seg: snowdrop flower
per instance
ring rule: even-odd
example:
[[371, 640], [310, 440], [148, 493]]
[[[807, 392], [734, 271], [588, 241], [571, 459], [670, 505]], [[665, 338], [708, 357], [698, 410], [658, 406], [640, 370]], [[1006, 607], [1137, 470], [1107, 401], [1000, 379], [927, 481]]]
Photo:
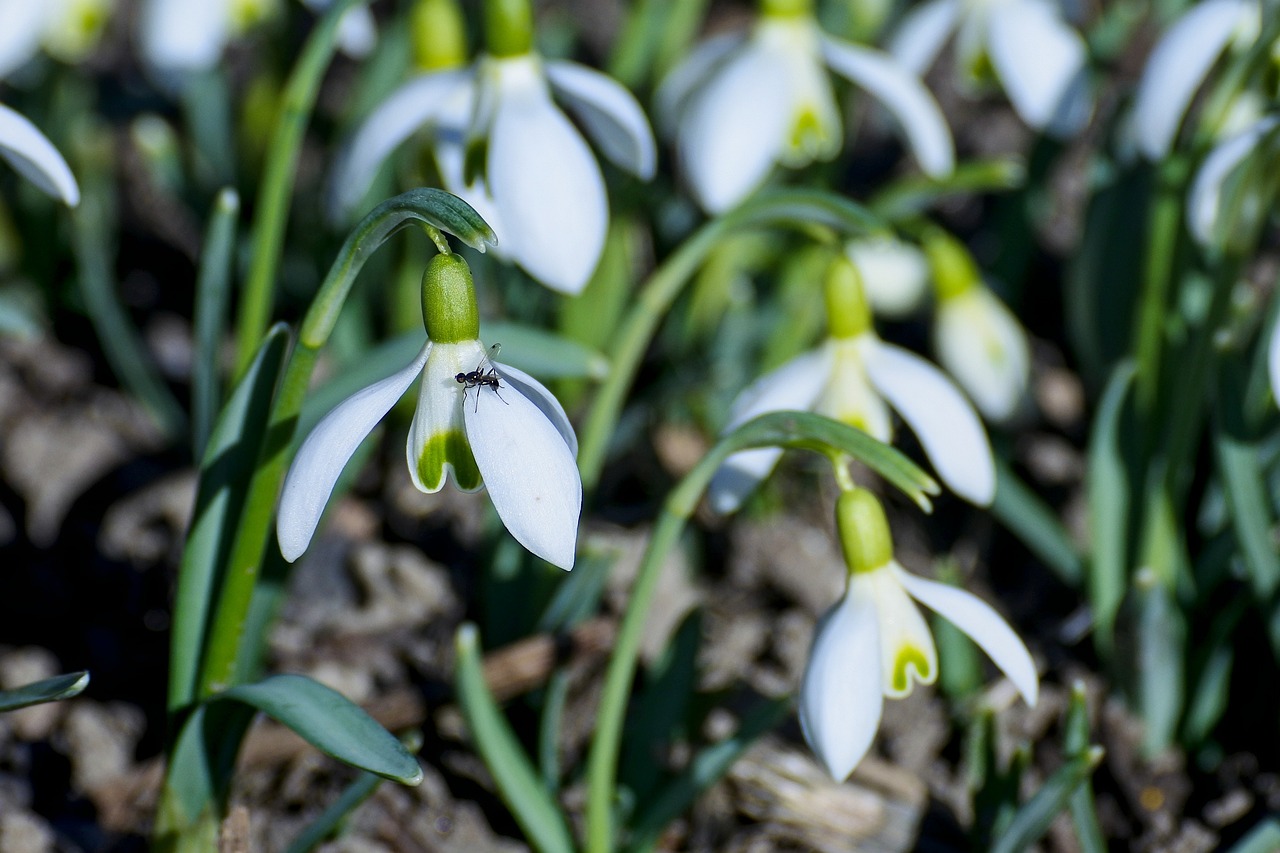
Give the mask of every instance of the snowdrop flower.
[[942, 232], [932, 232], [926, 239], [926, 250], [933, 268], [933, 278], [938, 299], [934, 330], [934, 340], [940, 363], [961, 385], [985, 417], [995, 422], [1007, 422], [1016, 415], [1026, 401], [1030, 377], [1030, 348], [1025, 331], [1013, 314], [982, 281], [973, 259], [959, 242]]
[[714, 37], [698, 47], [663, 81], [656, 94], [656, 109], [662, 129], [674, 138], [684, 173], [699, 205], [712, 214], [736, 205], [766, 180], [776, 163], [791, 168], [833, 158], [843, 147], [843, 131], [828, 69], [869, 91], [895, 115], [921, 168], [932, 177], [946, 176], [954, 167], [953, 139], [938, 106], [919, 80], [884, 53], [824, 35], [813, 16], [811, 0], [762, 0], [762, 15], [749, 33]]
[[951, 622], [982, 648], [1014, 685], [1030, 707], [1037, 704], [1038, 677], [1032, 656], [1013, 630], [992, 607], [965, 590], [910, 574], [893, 559], [892, 542], [882, 507], [872, 494], [860, 488], [841, 493], [835, 514], [849, 573], [846, 595], [818, 623], [799, 695], [799, 716], [805, 738], [833, 778], [842, 781], [850, 775], [871, 747], [882, 716], [884, 697], [899, 698], [909, 695], [915, 683], [932, 684], [937, 677], [938, 661], [932, 635], [915, 601], [924, 604]]
[[928, 291], [930, 277], [928, 261], [919, 248], [889, 235], [877, 235], [854, 240], [846, 245], [846, 255], [858, 269], [870, 306], [876, 315], [893, 318], [904, 318], [921, 306]]
[[1256, 0], [1205, 0], [1190, 7], [1167, 31], [1156, 46], [1146, 64], [1136, 95], [1128, 129], [1129, 134], [1141, 154], [1154, 162], [1163, 160], [1173, 147], [1176, 136], [1195, 94], [1220, 56], [1229, 49], [1245, 49], [1256, 41], [1261, 27], [1261, 6]]
[[[218, 63], [228, 43], [279, 12], [281, 8], [280, 0], [145, 0], [140, 16], [139, 44], [144, 59], [157, 74], [166, 79], [211, 69]], [[376, 36], [375, 24], [368, 8], [361, 4], [345, 13], [339, 25], [338, 42], [340, 49], [353, 56], [363, 56], [371, 50]], [[308, 8], [320, 12], [332, 5], [332, 0], [302, 0]]]
[[[859, 428], [881, 441], [892, 440], [890, 404], [912, 428], [941, 479], [958, 495], [976, 504], [987, 505], [993, 500], [995, 488], [994, 462], [986, 433], [972, 405], [941, 371], [915, 354], [881, 340], [874, 331], [857, 270], [847, 259], [837, 258], [827, 276], [826, 293], [830, 336], [819, 348], [803, 354], [756, 381], [739, 395], [732, 406], [726, 432], [768, 411], [811, 410]], [[718, 513], [734, 512], [776, 464], [782, 451], [776, 448], [759, 448], [732, 454], [713, 477], [708, 492], [709, 504]]]
[[78, 204], [80, 195], [78, 185], [67, 163], [53, 145], [28, 119], [5, 105], [0, 104], [0, 159], [6, 160], [21, 174], [45, 192], [72, 207]]
[[534, 554], [566, 570], [573, 567], [583, 489], [576, 463], [577, 441], [567, 417], [556, 399], [532, 377], [510, 366], [487, 361], [487, 351], [478, 340], [478, 322], [473, 283], [465, 261], [457, 255], [439, 255], [431, 261], [423, 281], [423, 309], [429, 340], [413, 362], [398, 372], [354, 394], [326, 416], [302, 444], [286, 478], [278, 511], [277, 536], [283, 557], [293, 562], [306, 550], [337, 479], [358, 446], [420, 376], [419, 399], [407, 442], [407, 463], [414, 484], [423, 492], [436, 493], [450, 477], [464, 491], [486, 487], [501, 520], [515, 539]]
[[96, 45], [104, 29], [112, 0], [0, 0], [0, 79], [23, 66], [42, 49], [64, 62], [75, 63], [84, 58]]
[[654, 176], [657, 150], [647, 121], [636, 99], [615, 80], [577, 63], [543, 59], [534, 52], [527, 3], [520, 3], [515, 15], [501, 16], [492, 0], [486, 5], [489, 52], [470, 67], [424, 73], [405, 84], [373, 111], [343, 150], [333, 174], [330, 211], [337, 218], [354, 209], [365, 195], [380, 165], [397, 146], [421, 127], [430, 134], [445, 187], [467, 201], [485, 218], [499, 238], [497, 250], [551, 289], [572, 295], [581, 291], [594, 271], [603, 249], [609, 214], [604, 181], [598, 164], [585, 140], [551, 97], [563, 100], [610, 162], [644, 180]]
[[960, 78], [976, 90], [989, 82], [992, 69], [1021, 119], [1034, 129], [1058, 136], [1070, 136], [1083, 127], [1092, 112], [1093, 104], [1086, 77], [1086, 45], [1081, 35], [1064, 20], [1056, 0], [927, 0], [908, 12], [890, 41], [888, 50], [907, 68], [921, 76], [934, 63], [948, 37], [955, 32]]
[[1187, 222], [1189, 231], [1201, 246], [1216, 246], [1224, 248], [1246, 248], [1256, 236], [1258, 223], [1268, 215], [1276, 190], [1274, 182], [1259, 176], [1250, 181], [1249, 166], [1257, 166], [1270, 172], [1280, 158], [1280, 132], [1280, 115], [1272, 114], [1257, 119], [1242, 130], [1219, 143], [1200, 164], [1190, 189], [1187, 202]]

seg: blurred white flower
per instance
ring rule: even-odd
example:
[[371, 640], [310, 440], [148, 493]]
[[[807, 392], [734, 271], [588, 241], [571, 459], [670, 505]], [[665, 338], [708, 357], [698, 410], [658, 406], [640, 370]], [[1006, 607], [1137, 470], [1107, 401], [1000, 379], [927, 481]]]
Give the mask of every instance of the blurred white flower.
[[928, 291], [930, 273], [927, 259], [919, 247], [887, 235], [879, 235], [850, 241], [846, 246], [846, 254], [859, 270], [867, 297], [875, 314], [891, 318], [904, 318], [920, 307]]
[[1030, 376], [1030, 348], [1025, 331], [1011, 311], [985, 285], [974, 283], [961, 292], [939, 298], [934, 327], [934, 341], [940, 363], [961, 385], [985, 417], [996, 422], [1008, 421], [1018, 412], [1026, 399]]
[[701, 44], [663, 81], [654, 98], [661, 129], [675, 140], [682, 168], [699, 205], [712, 214], [736, 205], [766, 180], [776, 163], [793, 168], [834, 157], [843, 146], [843, 129], [828, 69], [870, 92], [895, 115], [922, 170], [934, 177], [949, 175], [955, 163], [951, 134], [937, 105], [920, 81], [886, 54], [824, 35], [809, 12], [769, 13], [767, 9], [748, 34], [717, 36]]
[[330, 213], [337, 219], [358, 206], [388, 154], [421, 127], [429, 131], [445, 187], [470, 203], [488, 222], [498, 237], [497, 253], [512, 260], [549, 288], [572, 295], [581, 291], [594, 271], [603, 249], [608, 222], [608, 203], [600, 167], [582, 136], [551, 98], [553, 93], [567, 104], [604, 155], [615, 165], [647, 181], [656, 169], [656, 149], [648, 122], [636, 99], [616, 81], [590, 68], [569, 61], [545, 61], [530, 53], [506, 57], [483, 56], [470, 68], [426, 73], [406, 83], [372, 112], [341, 153], [331, 180]]
[[1147, 61], [1135, 98], [1127, 130], [1140, 153], [1152, 161], [1160, 161], [1169, 153], [1194, 96], [1221, 55], [1231, 46], [1246, 47], [1256, 41], [1261, 27], [1261, 7], [1255, 0], [1206, 0], [1190, 7], [1163, 35]]
[[1065, 21], [1056, 0], [928, 0], [908, 11], [889, 43], [889, 51], [910, 71], [922, 76], [937, 58], [948, 38], [955, 32], [960, 79], [976, 89], [989, 81], [991, 69], [1019, 115], [1030, 127], [1058, 136], [1070, 136], [1086, 125], [1094, 106], [1087, 78], [1087, 51], [1083, 37]]
[[73, 63], [82, 60], [97, 43], [103, 31], [114, 0], [0, 0], [0, 80], [24, 65], [42, 49], [62, 61]]
[[[732, 406], [726, 432], [766, 412], [789, 410], [813, 411], [859, 428], [883, 442], [892, 440], [889, 404], [900, 414], [915, 434], [941, 479], [957, 494], [975, 504], [988, 505], [995, 495], [994, 463], [987, 436], [976, 411], [955, 385], [936, 367], [910, 351], [883, 341], [870, 329], [854, 337], [830, 337], [819, 348], [799, 356], [753, 383], [739, 395]], [[776, 464], [782, 452], [776, 448], [759, 448], [732, 454], [714, 475], [707, 496], [714, 512], [733, 513]]]
[[21, 174], [45, 192], [72, 207], [78, 204], [80, 196], [78, 185], [65, 160], [53, 145], [28, 119], [5, 105], [0, 104], [0, 157], [8, 162]]
[[[583, 490], [575, 459], [578, 442], [559, 402], [536, 380], [513, 367], [487, 362], [486, 350], [477, 340], [454, 343], [428, 342], [410, 365], [345, 400], [324, 418], [302, 444], [286, 478], [278, 511], [277, 534], [283, 557], [293, 562], [306, 550], [337, 479], [357, 447], [420, 376], [419, 398], [406, 449], [408, 465], [414, 484], [423, 492], [436, 493], [450, 476], [458, 487], [469, 492], [485, 486], [503, 523], [518, 542], [534, 554], [562, 568], [572, 569]], [[466, 376], [478, 371], [499, 384], [477, 384]]]
[[866, 754], [879, 727], [885, 697], [898, 698], [908, 695], [916, 682], [929, 685], [936, 679], [938, 666], [936, 650], [930, 630], [912, 598], [930, 608], [959, 628], [987, 653], [1031, 707], [1038, 701], [1038, 678], [1032, 656], [1015, 632], [991, 606], [962, 589], [912, 575], [893, 560], [867, 571], [851, 571], [845, 596], [818, 623], [799, 695], [799, 716], [806, 739], [833, 778], [844, 781]]
[[1245, 171], [1252, 163], [1271, 174], [1280, 159], [1280, 116], [1272, 114], [1261, 117], [1240, 131], [1223, 140], [1207, 155], [1198, 168], [1188, 195], [1186, 213], [1189, 232], [1203, 246], [1228, 246], [1250, 240], [1255, 233], [1253, 226], [1268, 214], [1277, 188], [1274, 183], [1259, 176], [1260, 180], [1246, 180], [1250, 175]]

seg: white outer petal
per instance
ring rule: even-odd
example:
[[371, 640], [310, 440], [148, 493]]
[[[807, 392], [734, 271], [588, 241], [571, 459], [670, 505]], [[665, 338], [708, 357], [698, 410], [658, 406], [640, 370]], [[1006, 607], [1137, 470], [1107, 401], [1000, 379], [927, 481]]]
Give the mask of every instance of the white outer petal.
[[344, 145], [333, 169], [328, 196], [329, 216], [339, 220], [362, 200], [384, 160], [420, 127], [439, 118], [449, 111], [456, 112], [459, 100], [469, 101], [471, 95], [470, 72], [466, 70], [452, 70], [419, 76], [402, 85], [370, 113], [350, 140]]
[[205, 70], [213, 67], [220, 60], [223, 49], [229, 37], [230, 19], [229, 4], [223, 0], [146, 0], [141, 13], [140, 48], [144, 57], [151, 66], [162, 72], [175, 72]]
[[739, 32], [722, 34], [710, 37], [693, 48], [680, 63], [663, 78], [654, 95], [653, 109], [659, 132], [667, 139], [675, 136], [677, 124], [689, 100], [736, 48], [745, 41], [745, 35]]
[[988, 51], [1003, 86], [1018, 113], [1027, 124], [1039, 130], [1053, 129], [1061, 134], [1069, 134], [1079, 129], [1089, 117], [1092, 101], [1083, 95], [1086, 49], [1082, 36], [1062, 19], [1054, 6], [1042, 0], [1022, 0], [1003, 6], [991, 15], [988, 34]]
[[938, 105], [922, 83], [888, 54], [825, 36], [822, 40], [824, 57], [832, 70], [871, 93], [894, 115], [905, 133], [907, 141], [922, 169], [932, 177], [944, 177], [954, 170], [954, 144], [949, 129]]
[[339, 22], [338, 43], [340, 50], [347, 55], [354, 58], [363, 58], [369, 55], [377, 44], [377, 29], [375, 19], [367, 6], [357, 6], [348, 10]]
[[924, 3], [913, 6], [904, 16], [886, 46], [887, 51], [909, 72], [920, 78], [934, 64], [946, 41], [956, 27], [959, 4], [957, 0], [930, 0]]
[[572, 454], [576, 457], [578, 446], [576, 434], [566, 413], [559, 401], [549, 390], [529, 374], [509, 365], [497, 363], [496, 367], [500, 376], [517, 391], [530, 400], [556, 428]]
[[984, 286], [976, 286], [967, 292], [941, 301], [938, 307], [934, 328], [935, 345], [940, 363], [961, 385], [986, 417], [995, 421], [1006, 421], [1016, 414], [1026, 397], [1030, 374], [1030, 350], [1025, 332], [1010, 310]]
[[1251, 0], [1206, 0], [1191, 8], [1170, 27], [1155, 48], [1147, 63], [1136, 94], [1132, 130], [1136, 136], [1139, 150], [1150, 160], [1159, 161], [1169, 152], [1178, 129], [1196, 91], [1252, 6]]
[[894, 318], [902, 318], [910, 314], [922, 304], [927, 293], [931, 275], [927, 259], [918, 247], [889, 236], [873, 236], [849, 242], [846, 246], [846, 254], [857, 268], [861, 276], [865, 293], [876, 315]]
[[1209, 245], [1214, 241], [1216, 226], [1218, 222], [1223, 185], [1232, 172], [1258, 145], [1263, 137], [1280, 124], [1280, 116], [1271, 115], [1259, 120], [1244, 130], [1216, 146], [1200, 165], [1189, 193], [1187, 205], [1188, 229], [1201, 245]]
[[77, 183], [66, 162], [49, 140], [25, 117], [0, 103], [0, 157], [10, 162], [17, 171], [44, 191], [73, 207], [77, 205], [80, 197]]
[[922, 358], [902, 348], [873, 339], [865, 349], [865, 364], [873, 385], [901, 415], [916, 435], [938, 474], [956, 494], [977, 505], [988, 506], [996, 493], [994, 462], [986, 433], [974, 408], [952, 382], [937, 368]]
[[910, 595], [952, 623], [983, 649], [1015, 686], [1029, 706], [1035, 706], [1038, 698], [1038, 677], [1034, 661], [1026, 646], [1004, 619], [990, 605], [968, 592], [953, 586], [921, 578], [895, 566], [893, 570], [902, 585]]
[[490, 132], [487, 174], [487, 187], [500, 221], [493, 226], [503, 250], [538, 281], [561, 293], [575, 294], [581, 291], [594, 271], [603, 249], [608, 220], [608, 208], [602, 175], [591, 151], [565, 115], [553, 103], [544, 86], [522, 82], [519, 88], [501, 90]]
[[858, 583], [851, 583], [846, 596], [819, 621], [800, 688], [798, 713], [806, 740], [833, 778], [840, 781], [847, 779], [870, 748], [879, 727], [883, 705], [880, 640], [876, 605]]
[[307, 549], [335, 484], [347, 462], [364, 439], [403, 395], [421, 371], [432, 345], [429, 341], [412, 363], [391, 376], [355, 393], [323, 418], [300, 447], [286, 477], [277, 514], [277, 536], [282, 555], [291, 563]]
[[485, 369], [486, 350], [475, 339], [453, 343], [435, 343], [423, 369], [418, 398], [406, 443], [406, 460], [414, 487], [426, 493], [438, 492], [451, 477], [460, 490], [479, 490], [481, 484], [463, 483], [452, 460], [447, 460], [439, 472], [439, 479], [428, 483], [421, 477], [421, 461], [425, 450], [433, 439], [452, 432], [464, 435], [463, 409], [474, 404], [483, 388], [469, 390], [456, 381], [456, 374]]
[[534, 403], [512, 386], [502, 401], [494, 393], [479, 393], [476, 406], [465, 405], [463, 413], [467, 436], [482, 477], [500, 518], [514, 538], [529, 551], [566, 571], [572, 568], [575, 559], [577, 531], [582, 501], [582, 484], [575, 460], [559, 430]]
[[48, 24], [50, 4], [36, 0], [0, 0], [0, 43], [0, 80], [22, 66], [38, 52], [44, 31]]
[[754, 42], [748, 42], [720, 67], [701, 89], [691, 95], [679, 119], [677, 146], [683, 171], [699, 204], [709, 213], [718, 213], [737, 204], [765, 181], [786, 144], [796, 96], [784, 64], [772, 53], [762, 49]]
[[617, 166], [644, 180], [650, 180], [656, 171], [656, 146], [652, 130], [641, 106], [632, 93], [615, 80], [593, 69], [569, 61], [550, 61], [545, 64], [548, 79], [556, 94], [564, 100], [604, 155]]
[[[830, 377], [833, 364], [832, 353], [826, 346], [801, 355], [762, 377], [742, 391], [733, 403], [725, 433], [766, 412], [793, 410], [806, 411], [812, 408]], [[707, 492], [708, 504], [715, 513], [726, 514], [736, 511], [760, 481], [772, 471], [782, 453], [779, 448], [758, 448], [731, 454], [714, 474]]]

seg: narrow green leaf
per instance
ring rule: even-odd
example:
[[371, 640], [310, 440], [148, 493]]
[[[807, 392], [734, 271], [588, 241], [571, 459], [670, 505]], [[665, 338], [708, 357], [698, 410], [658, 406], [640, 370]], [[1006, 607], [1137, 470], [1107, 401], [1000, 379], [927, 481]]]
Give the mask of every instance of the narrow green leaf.
[[1037, 558], [1056, 573], [1063, 582], [1074, 588], [1079, 588], [1084, 578], [1083, 562], [1076, 548], [1053, 510], [1017, 476], [1005, 460], [996, 458], [997, 489], [991, 508], [992, 513], [1003, 525], [1017, 536]]
[[1095, 643], [1103, 657], [1109, 657], [1114, 645], [1114, 622], [1127, 585], [1127, 565], [1130, 558], [1128, 524], [1130, 508], [1130, 485], [1120, 437], [1123, 406], [1134, 376], [1132, 363], [1126, 362], [1116, 367], [1109, 379], [1096, 416], [1089, 445], [1086, 484], [1088, 500], [1091, 546], [1088, 592], [1093, 610]]
[[423, 773], [415, 757], [393, 736], [357, 705], [336, 691], [304, 676], [293, 674], [273, 675], [255, 684], [239, 685], [219, 694], [217, 698], [239, 701], [262, 711], [289, 728], [324, 753], [347, 764], [408, 785], [417, 785], [422, 781]]
[[609, 362], [602, 353], [587, 346], [559, 335], [529, 326], [510, 322], [487, 322], [482, 325], [482, 336], [487, 344], [501, 343], [502, 347], [499, 359], [542, 380], [566, 378], [586, 378], [599, 380], [608, 374]]
[[546, 791], [537, 773], [498, 707], [485, 682], [478, 644], [478, 633], [474, 625], [467, 623], [460, 627], [456, 636], [456, 685], [458, 697], [477, 749], [493, 777], [499, 793], [535, 849], [547, 853], [572, 853], [574, 845], [559, 806]]
[[169, 712], [176, 712], [194, 699], [213, 607], [224, 576], [250, 480], [264, 439], [269, 410], [290, 337], [287, 328], [281, 323], [269, 331], [249, 369], [232, 394], [214, 426], [202, 463], [192, 519], [180, 566], [172, 632], [169, 695]]
[[952, 196], [996, 192], [1017, 189], [1026, 182], [1026, 170], [1022, 163], [1012, 159], [992, 159], [962, 163], [950, 174], [942, 178], [915, 175], [895, 181], [876, 195], [869, 203], [870, 209], [877, 215], [891, 222], [898, 222], [920, 216], [935, 204]]
[[235, 251], [236, 221], [240, 208], [239, 197], [233, 188], [224, 188], [218, 195], [206, 230], [197, 278], [194, 313], [194, 349], [192, 365], [192, 428], [194, 455], [196, 459], [202, 458], [220, 401], [218, 374], [221, 347], [227, 319], [231, 286], [231, 273]]
[[29, 706], [71, 698], [81, 693], [88, 685], [90, 678], [88, 671], [82, 671], [49, 678], [8, 690], [0, 690], [0, 712], [10, 711]]
[[[1085, 779], [1070, 799], [1070, 812], [1082, 853], [1107, 853], [1107, 844], [1097, 817], [1091, 780]], [[1090, 747], [1089, 738], [1090, 726], [1085, 688], [1082, 682], [1077, 681], [1072, 686], [1064, 726], [1064, 754], [1073, 758], [1086, 756]]]
[[1280, 848], [1280, 819], [1274, 816], [1270, 816], [1259, 822], [1248, 834], [1229, 849], [1228, 853], [1273, 853]]
[[321, 813], [286, 849], [285, 853], [307, 853], [335, 834], [347, 817], [376, 791], [383, 781], [382, 777], [363, 770], [355, 781], [346, 788], [338, 799]]
[[1147, 755], [1156, 755], [1172, 743], [1186, 698], [1184, 662], [1186, 657], [1187, 626], [1185, 614], [1180, 610], [1172, 592], [1159, 578], [1154, 569], [1144, 568], [1135, 576], [1134, 589], [1137, 608], [1138, 658], [1136, 663], [1141, 711], [1144, 722], [1143, 748]]
[[1100, 747], [1093, 747], [1084, 754], [1072, 759], [1052, 775], [1035, 795], [1017, 811], [1010, 825], [991, 848], [992, 853], [1020, 853], [1031, 848], [1045, 833], [1054, 819], [1068, 804], [1072, 796], [1089, 777], [1102, 759], [1103, 751]]

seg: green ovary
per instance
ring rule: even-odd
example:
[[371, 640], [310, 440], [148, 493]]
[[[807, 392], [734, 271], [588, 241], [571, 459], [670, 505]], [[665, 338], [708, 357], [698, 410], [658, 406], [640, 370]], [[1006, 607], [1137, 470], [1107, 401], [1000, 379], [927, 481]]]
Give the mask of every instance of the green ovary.
[[446, 464], [452, 465], [456, 484], [460, 489], [471, 491], [478, 489], [482, 481], [467, 439], [462, 432], [450, 431], [433, 436], [426, 444], [418, 460], [418, 473], [420, 481], [432, 491], [438, 490], [444, 483]]
[[894, 663], [891, 681], [894, 694], [904, 695], [910, 691], [912, 684], [911, 670], [915, 671], [915, 681], [925, 684], [931, 683], [933, 677], [927, 657], [920, 649], [910, 645], [903, 645], [898, 650]]

